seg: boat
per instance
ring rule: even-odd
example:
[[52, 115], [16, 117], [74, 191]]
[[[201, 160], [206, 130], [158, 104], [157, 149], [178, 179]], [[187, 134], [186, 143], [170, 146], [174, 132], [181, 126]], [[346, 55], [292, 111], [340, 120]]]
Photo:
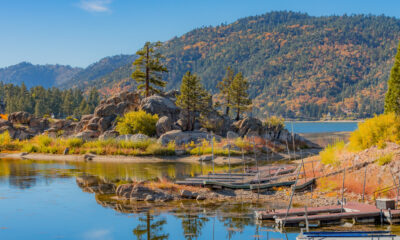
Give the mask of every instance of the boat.
[[366, 240], [370, 239], [389, 240], [400, 240], [400, 236], [397, 236], [390, 233], [392, 232], [386, 231], [339, 231], [337, 232], [301, 232], [299, 236], [295, 239], [300, 240], [323, 240], [321, 239], [328, 240], [338, 239], [343, 240], [362, 240], [360, 239]]

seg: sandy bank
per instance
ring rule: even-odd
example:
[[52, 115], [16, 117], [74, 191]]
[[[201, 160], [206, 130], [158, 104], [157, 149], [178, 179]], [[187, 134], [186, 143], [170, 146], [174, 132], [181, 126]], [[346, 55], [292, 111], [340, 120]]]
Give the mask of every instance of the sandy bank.
[[[200, 163], [199, 156], [165, 156], [161, 157], [149, 156], [132, 156], [110, 155], [94, 155], [92, 162], [103, 162], [126, 163], [154, 163], [171, 162], [196, 163]], [[85, 161], [84, 155], [68, 155], [52, 154], [32, 153], [25, 155], [20, 154], [22, 153], [0, 153], [0, 158], [19, 159], [40, 160], [57, 161], [80, 162]], [[221, 157], [217, 156], [215, 159], [215, 163], [220, 165], [225, 164], [229, 161], [227, 157]], [[242, 163], [241, 157], [233, 156], [230, 160], [231, 164], [235, 164]]]

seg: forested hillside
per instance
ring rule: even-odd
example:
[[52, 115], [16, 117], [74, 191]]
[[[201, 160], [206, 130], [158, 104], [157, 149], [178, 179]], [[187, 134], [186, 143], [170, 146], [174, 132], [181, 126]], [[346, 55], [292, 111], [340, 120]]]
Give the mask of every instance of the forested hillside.
[[[255, 112], [260, 115], [278, 115], [294, 118], [312, 118], [317, 119], [330, 112], [332, 116], [347, 118], [352, 117], [368, 117], [383, 111], [383, 97], [386, 90], [386, 84], [399, 38], [400, 23], [398, 19], [382, 16], [363, 15], [345, 16], [315, 17], [304, 14], [289, 12], [274, 12], [263, 15], [244, 18], [228, 25], [200, 28], [166, 42], [161, 51], [165, 55], [169, 73], [164, 77], [168, 82], [167, 89], [178, 88], [185, 71], [191, 70], [199, 75], [207, 89], [215, 92], [217, 83], [224, 75], [226, 66], [231, 66], [237, 71], [242, 71], [250, 82], [250, 96], [254, 98]], [[127, 65], [88, 84], [89, 85], [103, 86], [103, 92], [109, 94], [122, 88], [126, 89], [134, 82], [130, 80], [131, 66]]]
[[35, 86], [42, 86], [46, 88], [56, 86], [63, 84], [71, 79], [75, 75], [83, 69], [79, 68], [74, 68], [69, 66], [59, 65], [34, 65], [27, 62], [23, 62], [18, 64], [4, 68], [0, 68], [0, 81], [6, 84], [9, 83], [20, 85], [23, 83], [29, 88]]
[[[383, 111], [383, 100], [387, 82], [400, 35], [400, 20], [383, 16], [362, 15], [315, 17], [305, 14], [289, 12], [273, 12], [262, 15], [240, 19], [233, 23], [212, 27], [199, 28], [165, 42], [160, 51], [166, 56], [165, 62], [170, 72], [163, 77], [168, 82], [166, 90], [179, 88], [183, 74], [189, 70], [198, 75], [207, 89], [216, 94], [216, 85], [222, 79], [227, 66], [231, 66], [236, 72], [241, 71], [250, 82], [250, 97], [254, 99], [253, 112], [260, 116], [277, 115], [289, 118], [318, 119], [329, 113], [334, 117], [347, 118], [364, 118]], [[101, 94], [108, 95], [135, 87], [131, 78], [134, 55], [122, 55], [104, 59], [74, 74], [71, 80], [59, 86], [66, 87], [75, 87], [82, 89], [100, 88]]]

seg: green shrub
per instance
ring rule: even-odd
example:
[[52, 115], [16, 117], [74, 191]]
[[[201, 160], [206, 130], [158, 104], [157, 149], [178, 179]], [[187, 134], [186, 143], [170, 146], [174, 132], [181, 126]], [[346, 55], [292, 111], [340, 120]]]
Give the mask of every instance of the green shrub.
[[400, 139], [400, 118], [393, 113], [392, 113], [375, 116], [374, 118], [369, 119], [362, 123], [359, 122], [358, 129], [353, 132], [350, 137], [350, 148], [353, 150], [363, 150], [368, 148], [372, 146], [377, 146], [381, 148], [385, 148], [385, 142], [398, 142]]
[[83, 144], [84, 143], [82, 139], [78, 138], [71, 138], [67, 140], [67, 146], [71, 148], [74, 148], [81, 147]]
[[155, 135], [156, 131], [156, 124], [158, 120], [158, 115], [154, 115], [144, 112], [146, 111], [139, 110], [141, 111], [135, 111], [127, 113], [121, 118], [118, 119], [118, 123], [117, 124], [116, 129], [121, 135], [126, 134], [135, 134], [139, 133], [151, 136]]
[[344, 149], [345, 143], [342, 141], [341, 141], [336, 142], [336, 143], [328, 145], [324, 150], [320, 152], [321, 162], [324, 164], [334, 165], [338, 165], [338, 160], [337, 156], [340, 151]]
[[387, 154], [381, 157], [376, 160], [377, 164], [381, 166], [385, 165], [391, 162], [393, 157], [393, 154]]

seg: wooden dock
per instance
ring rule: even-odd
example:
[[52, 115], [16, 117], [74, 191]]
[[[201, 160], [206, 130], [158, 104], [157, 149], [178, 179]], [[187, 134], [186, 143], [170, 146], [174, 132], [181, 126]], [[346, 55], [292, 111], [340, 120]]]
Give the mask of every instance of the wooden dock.
[[[271, 166], [263, 166], [258, 168], [258, 172], [251, 168], [247, 173], [211, 173], [194, 177], [187, 178], [181, 181], [176, 181], [176, 184], [206, 187], [214, 189], [230, 189], [235, 190], [239, 189], [256, 191], [270, 189], [275, 187], [288, 186], [292, 186], [296, 182], [290, 179], [297, 175], [293, 172], [301, 170], [297, 165], [279, 165], [277, 166], [273, 165]], [[314, 184], [315, 179], [310, 179], [302, 185], [296, 186], [294, 190], [299, 191], [303, 190], [312, 184]]]
[[324, 226], [339, 223], [344, 220], [351, 220], [355, 223], [385, 223], [392, 224], [400, 222], [400, 210], [394, 209], [395, 210], [386, 209], [382, 210], [373, 205], [364, 204], [362, 203], [348, 203], [343, 206], [343, 210], [340, 205], [321, 207], [307, 208], [307, 213], [305, 208], [297, 208], [291, 209], [287, 213], [287, 209], [283, 209], [268, 211], [256, 211], [255, 214], [257, 219], [262, 220], [270, 220], [275, 221], [277, 227], [288, 226], [300, 227], [305, 225], [306, 221], [315, 223], [319, 226]]

